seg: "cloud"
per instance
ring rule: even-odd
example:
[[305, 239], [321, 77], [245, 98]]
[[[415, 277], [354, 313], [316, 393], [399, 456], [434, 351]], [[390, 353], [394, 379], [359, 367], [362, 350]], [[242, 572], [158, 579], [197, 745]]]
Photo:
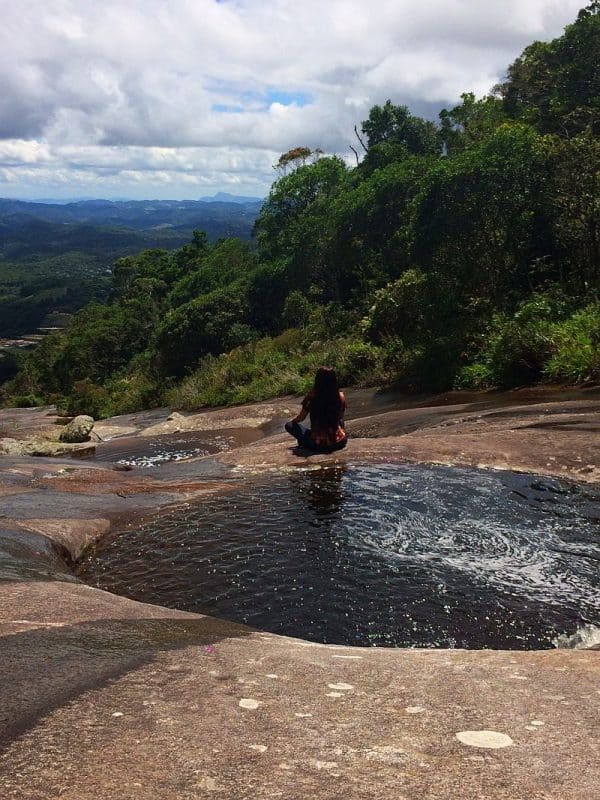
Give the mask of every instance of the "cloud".
[[505, 68], [531, 40], [553, 38], [575, 16], [583, 0], [378, 0], [370, 4], [356, 0], [305, 0], [300, 4], [287, 0], [177, 0], [105, 0], [101, 3], [83, 3], [78, 0], [3, 0], [3, 24], [0, 34], [0, 169], [0, 195], [6, 192], [42, 196], [71, 183], [70, 194], [89, 193], [94, 182], [100, 193], [194, 197], [195, 186], [217, 190], [234, 184], [245, 192], [264, 193], [273, 177], [271, 166], [278, 154], [300, 144], [346, 154], [354, 125], [366, 117], [371, 106], [388, 98], [408, 105], [414, 112], [433, 117], [441, 107], [455, 102], [462, 91], [486, 92], [503, 74]]

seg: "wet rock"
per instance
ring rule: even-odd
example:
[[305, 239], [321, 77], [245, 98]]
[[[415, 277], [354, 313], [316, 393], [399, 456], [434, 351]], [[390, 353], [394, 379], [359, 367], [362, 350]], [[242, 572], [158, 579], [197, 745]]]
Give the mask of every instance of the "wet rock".
[[79, 443], [88, 441], [94, 425], [94, 420], [91, 416], [85, 415], [78, 415], [71, 422], [66, 425], [59, 438], [61, 442], [70, 443]]

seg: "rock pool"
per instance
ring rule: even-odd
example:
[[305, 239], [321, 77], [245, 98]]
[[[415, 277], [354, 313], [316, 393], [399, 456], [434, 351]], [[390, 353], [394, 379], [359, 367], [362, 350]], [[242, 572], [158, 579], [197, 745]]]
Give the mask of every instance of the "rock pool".
[[382, 465], [280, 472], [241, 480], [239, 490], [158, 515], [140, 526], [131, 525], [105, 540], [83, 563], [79, 574], [93, 585], [140, 600], [243, 622], [261, 629], [322, 642], [353, 645], [525, 649], [554, 647], [557, 638], [573, 635], [583, 626], [600, 624], [600, 494], [597, 490], [530, 475], [417, 465]]

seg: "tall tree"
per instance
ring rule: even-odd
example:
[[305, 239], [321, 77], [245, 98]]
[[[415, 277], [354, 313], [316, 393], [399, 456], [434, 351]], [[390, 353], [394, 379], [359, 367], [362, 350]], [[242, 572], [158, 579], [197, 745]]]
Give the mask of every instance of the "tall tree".
[[600, 3], [596, 0], [579, 13], [577, 20], [566, 28], [562, 36], [550, 42], [535, 42], [524, 50], [523, 54], [509, 67], [506, 81], [497, 88], [504, 102], [505, 111], [514, 117], [523, 119], [532, 123], [543, 133], [555, 133], [562, 136], [569, 137], [588, 129], [595, 135], [600, 135]]

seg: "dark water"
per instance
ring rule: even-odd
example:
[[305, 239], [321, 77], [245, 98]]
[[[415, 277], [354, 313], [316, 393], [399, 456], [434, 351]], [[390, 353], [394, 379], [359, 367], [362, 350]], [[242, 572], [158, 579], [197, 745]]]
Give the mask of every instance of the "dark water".
[[88, 582], [138, 599], [244, 622], [259, 628], [323, 642], [359, 645], [529, 649], [551, 647], [556, 636], [573, 634], [583, 626], [600, 624], [600, 493], [530, 476], [462, 469], [388, 465], [270, 475], [229, 494], [159, 517], [141, 527], [127, 529], [110, 541], [83, 565], [82, 575]]
[[257, 441], [265, 435], [260, 429], [252, 428], [239, 429], [194, 431], [157, 435], [152, 437], [132, 436], [118, 437], [98, 444], [92, 458], [97, 461], [108, 462], [139, 467], [155, 467], [165, 463], [214, 454]]

